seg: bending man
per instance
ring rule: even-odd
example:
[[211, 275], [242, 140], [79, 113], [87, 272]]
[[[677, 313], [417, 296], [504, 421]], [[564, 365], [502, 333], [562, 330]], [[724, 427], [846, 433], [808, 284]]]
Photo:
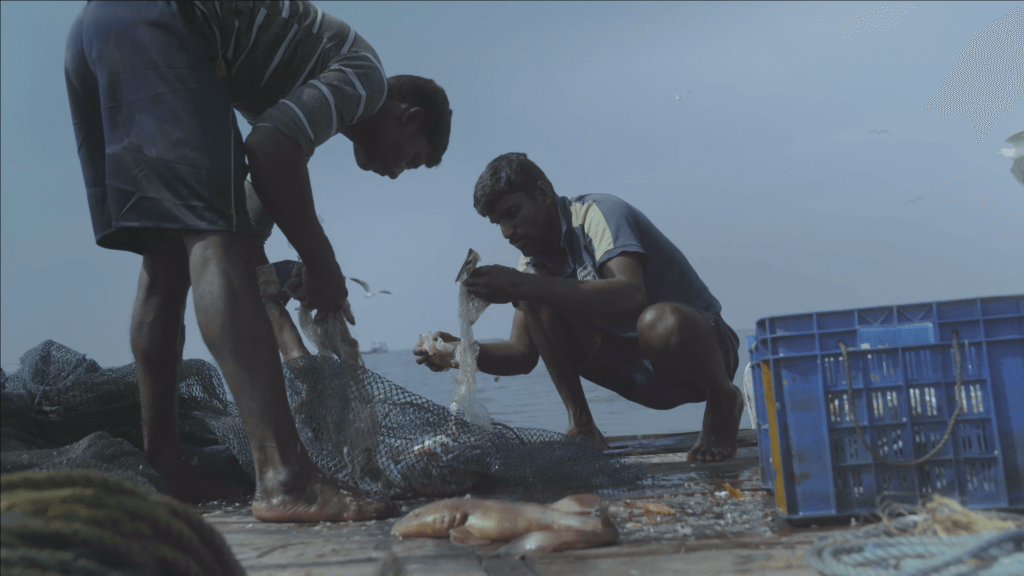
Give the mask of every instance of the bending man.
[[[174, 497], [193, 502], [220, 495], [223, 485], [200, 474], [185, 457], [177, 431], [175, 401], [185, 299], [191, 286], [200, 330], [237, 403], [254, 457], [257, 490], [251, 510], [258, 519], [270, 521], [358, 520], [393, 515], [394, 507], [356, 495], [318, 469], [302, 446], [287, 404], [280, 357], [256, 280], [257, 253], [243, 183], [249, 171], [262, 204], [305, 262], [306, 305], [321, 310], [337, 310], [347, 298], [345, 279], [315, 213], [306, 161], [315, 148], [339, 132], [352, 141], [359, 167], [395, 178], [405, 169], [437, 165], [447, 146], [450, 115], [447, 104], [429, 109], [396, 99], [373, 48], [346, 24], [307, 2], [93, 2], [87, 3], [69, 31], [65, 67], [69, 99], [96, 242], [101, 247], [138, 253], [143, 259], [131, 327], [131, 344], [138, 368], [146, 460], [168, 481]], [[236, 109], [254, 126], [244, 143], [235, 120]]]
[[[478, 267], [465, 283], [469, 293], [492, 303], [513, 303], [516, 307], [510, 339], [506, 342], [481, 344], [477, 368], [491, 375], [529, 374], [541, 356], [569, 413], [568, 435], [583, 437], [599, 445], [608, 445], [594, 422], [582, 389], [581, 377], [646, 407], [665, 411], [686, 403], [707, 402], [700, 437], [687, 457], [692, 460], [721, 460], [735, 455], [737, 431], [743, 408], [742, 394], [731, 383], [738, 366], [738, 337], [721, 317], [721, 306], [679, 250], [640, 211], [615, 196], [594, 193], [571, 198], [558, 196], [542, 170], [522, 153], [508, 153], [491, 161], [477, 181], [473, 202], [478, 212], [500, 227], [503, 236], [522, 253], [518, 270], [496, 265]], [[452, 365], [417, 348], [418, 362], [438, 371]]]

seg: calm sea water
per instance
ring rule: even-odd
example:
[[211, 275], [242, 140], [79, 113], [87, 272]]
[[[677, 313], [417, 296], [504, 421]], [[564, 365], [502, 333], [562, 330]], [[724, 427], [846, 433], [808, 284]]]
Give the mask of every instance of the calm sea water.
[[[493, 419], [511, 426], [539, 428], [563, 432], [569, 426], [565, 408], [542, 362], [528, 375], [496, 378], [482, 373], [477, 374], [477, 393]], [[671, 410], [653, 410], [628, 401], [613, 392], [583, 380], [583, 388], [598, 427], [607, 436], [700, 431], [705, 403], [685, 405]], [[435, 373], [416, 363], [411, 349], [364, 355], [366, 367], [414, 393], [445, 406], [450, 405], [453, 396], [455, 371]], [[748, 361], [746, 346], [746, 332], [737, 331], [740, 337], [740, 368], [733, 383], [742, 387], [742, 372]], [[749, 416], [744, 414], [740, 428], [751, 428]]]

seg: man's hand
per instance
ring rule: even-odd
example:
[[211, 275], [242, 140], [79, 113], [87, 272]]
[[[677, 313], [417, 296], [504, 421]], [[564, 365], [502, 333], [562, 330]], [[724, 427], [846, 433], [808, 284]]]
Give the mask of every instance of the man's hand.
[[531, 282], [536, 280], [537, 276], [517, 271], [512, 268], [499, 265], [489, 265], [476, 268], [468, 279], [464, 281], [469, 294], [493, 304], [500, 304], [523, 300]]
[[[449, 355], [439, 353], [432, 356], [425, 345], [417, 345], [413, 350], [418, 365], [426, 365], [431, 371], [438, 372], [453, 368], [458, 369], [460, 365], [454, 359], [454, 352]], [[439, 331], [432, 334], [436, 337], [441, 338], [443, 342], [451, 344], [460, 342], [460, 339], [446, 332]]]
[[345, 279], [336, 261], [332, 260], [319, 267], [311, 267], [303, 264], [295, 267], [292, 278], [287, 285], [287, 291], [305, 307], [323, 311], [341, 310], [349, 323], [354, 325], [355, 321], [347, 298], [348, 292]]

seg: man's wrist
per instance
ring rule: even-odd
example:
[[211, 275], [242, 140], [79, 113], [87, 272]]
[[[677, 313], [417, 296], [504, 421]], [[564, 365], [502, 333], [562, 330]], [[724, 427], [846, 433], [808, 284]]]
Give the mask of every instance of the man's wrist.
[[311, 240], [305, 245], [300, 247], [293, 244], [304, 264], [316, 270], [322, 269], [331, 265], [336, 262], [336, 258], [333, 248], [325, 235], [321, 233], [319, 239], [315, 240]]

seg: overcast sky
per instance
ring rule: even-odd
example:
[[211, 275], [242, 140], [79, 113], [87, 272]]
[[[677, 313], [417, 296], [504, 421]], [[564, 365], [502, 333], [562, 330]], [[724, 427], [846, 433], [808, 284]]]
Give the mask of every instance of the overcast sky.
[[[411, 348], [427, 330], [457, 331], [457, 289], [453, 281], [468, 248], [477, 249], [485, 263], [517, 264], [518, 254], [472, 206], [472, 187], [487, 162], [503, 152], [524, 151], [543, 168], [559, 194], [611, 193], [635, 205], [679, 246], [723, 305], [723, 317], [738, 330], [752, 329], [758, 318], [780, 314], [1024, 292], [1024, 189], [1009, 173], [1011, 160], [997, 154], [1006, 137], [1023, 129], [1024, 14], [1021, 2], [825, 3], [446, 3], [316, 2], [327, 12], [353, 25], [376, 49], [388, 74], [417, 74], [435, 79], [447, 90], [454, 112], [451, 145], [440, 167], [406, 173], [394, 182], [357, 169], [348, 139], [338, 136], [320, 148], [309, 165], [315, 200], [344, 272], [393, 293], [365, 300], [350, 283], [359, 341], [383, 340], [393, 349]], [[0, 241], [2, 320], [0, 362], [10, 372], [23, 352], [45, 339], [54, 339], [111, 366], [131, 362], [127, 330], [141, 257], [95, 246], [62, 76], [66, 33], [84, 2], [2, 2]], [[507, 337], [513, 308], [491, 306], [474, 329], [478, 338]], [[186, 357], [209, 358], [189, 308]], [[267, 244], [271, 261], [296, 257], [278, 230]]]

